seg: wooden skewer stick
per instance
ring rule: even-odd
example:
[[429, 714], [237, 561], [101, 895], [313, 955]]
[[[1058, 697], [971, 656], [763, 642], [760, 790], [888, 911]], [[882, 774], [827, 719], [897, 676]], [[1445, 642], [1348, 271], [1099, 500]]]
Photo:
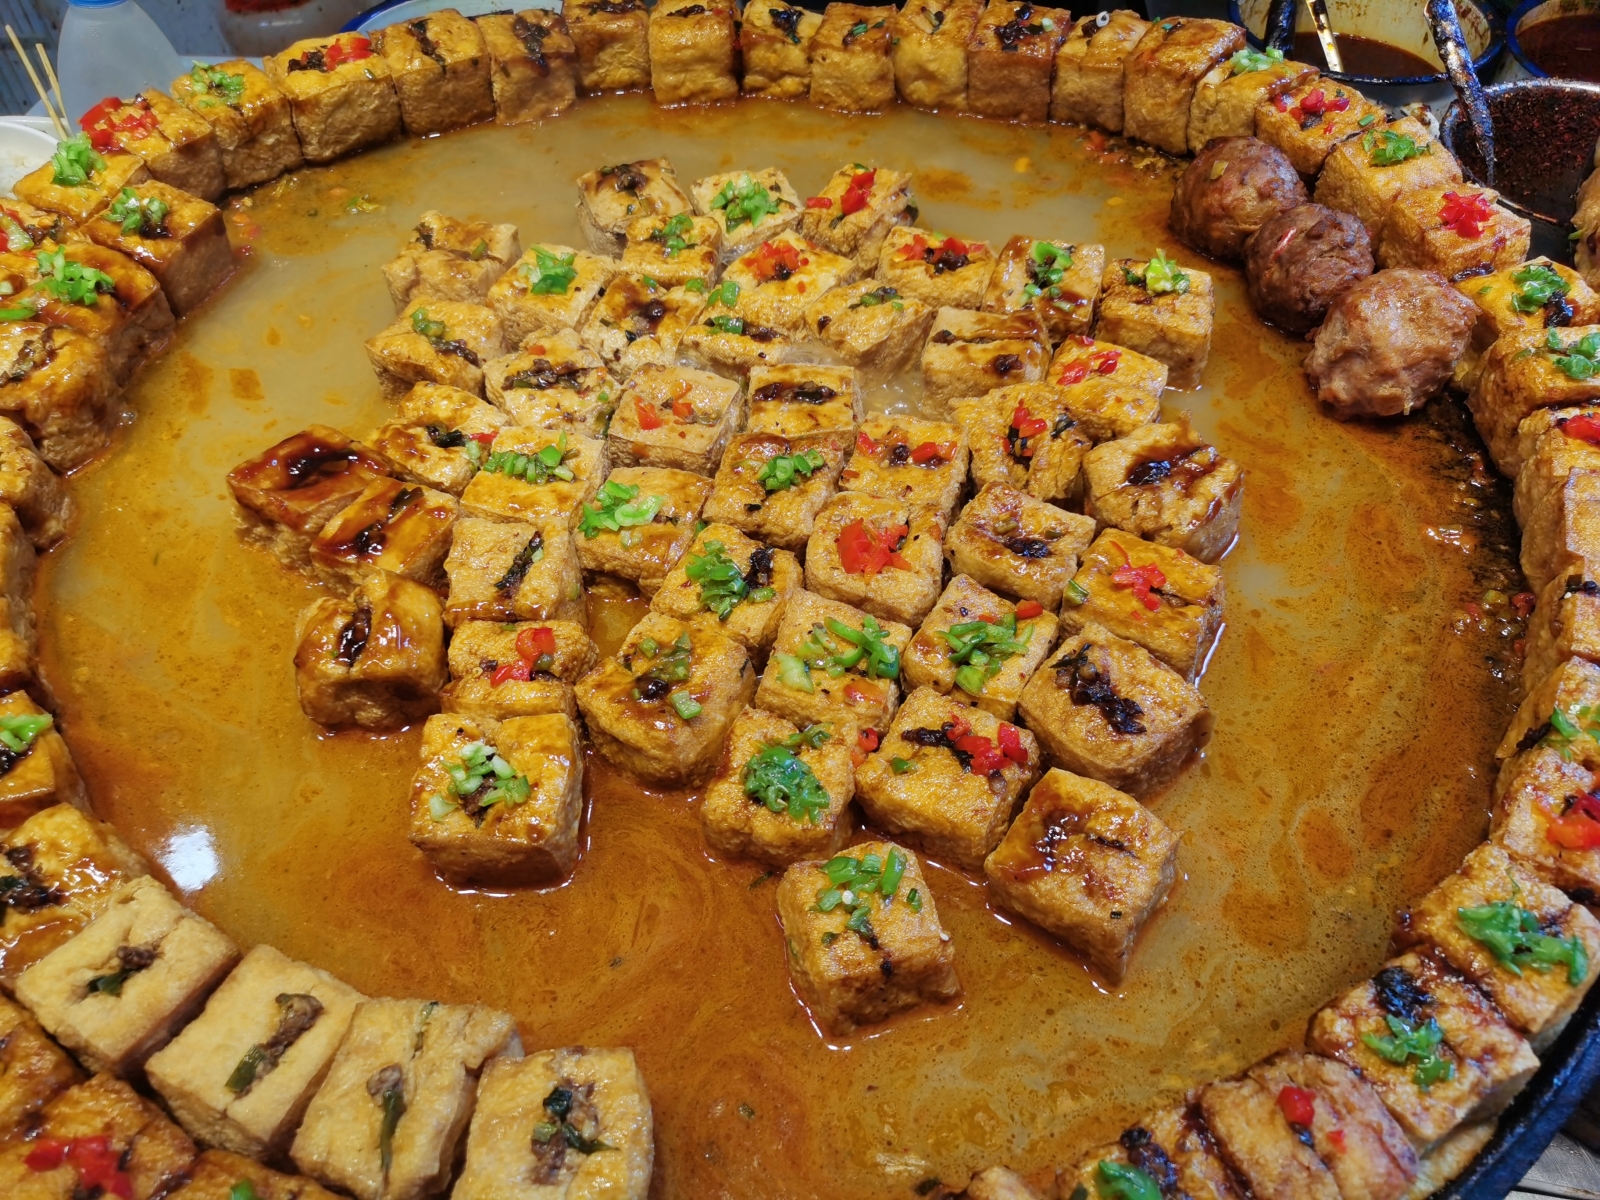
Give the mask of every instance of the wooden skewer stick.
[[20, 58], [39, 96], [41, 102], [55, 127], [59, 139], [66, 140], [68, 136], [62, 119], [57, 113], [46, 90], [12, 26], [7, 23], [5, 30]]
[[40, 43], [36, 43], [36, 52], [44, 68], [54, 94], [56, 106], [64, 123], [70, 120], [66, 110], [58, 79], [45, 46]]

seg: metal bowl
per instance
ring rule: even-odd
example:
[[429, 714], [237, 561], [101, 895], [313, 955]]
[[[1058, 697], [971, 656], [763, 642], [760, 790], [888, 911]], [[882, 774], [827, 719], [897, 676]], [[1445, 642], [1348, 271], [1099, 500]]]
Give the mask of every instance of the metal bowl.
[[1509, 58], [1502, 66], [1500, 76], [1504, 81], [1519, 78], [1548, 78], [1550, 74], [1525, 54], [1520, 40], [1519, 31], [1523, 25], [1543, 17], [1600, 11], [1600, 0], [1525, 0], [1506, 18], [1505, 37]]

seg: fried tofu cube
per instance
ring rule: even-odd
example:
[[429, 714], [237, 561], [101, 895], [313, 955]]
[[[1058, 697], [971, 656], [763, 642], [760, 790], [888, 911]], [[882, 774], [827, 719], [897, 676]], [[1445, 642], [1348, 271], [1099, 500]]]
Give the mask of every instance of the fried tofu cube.
[[1138, 932], [1165, 898], [1175, 878], [1178, 838], [1162, 821], [1126, 793], [1057, 768], [1048, 771], [1033, 788], [1014, 824], [984, 863], [985, 876], [998, 901], [1077, 949], [1113, 984], [1122, 982]]
[[1586, 439], [1590, 420], [1579, 421], [1569, 432], [1567, 425], [1574, 417], [1594, 415], [1598, 410], [1574, 407], [1536, 409], [1519, 423], [1516, 430], [1516, 457], [1519, 463], [1514, 482], [1513, 510], [1519, 525], [1524, 525], [1550, 493], [1563, 487], [1574, 470], [1600, 470], [1600, 445]]
[[[756, 706], [803, 726], [827, 722], [838, 728], [886, 729], [899, 702], [900, 660], [912, 636], [912, 629], [893, 620], [882, 623], [858, 609], [804, 590], [795, 593], [783, 614], [773, 648], [756, 693]], [[845, 674], [834, 676], [828, 666], [844, 666]], [[837, 625], [849, 631], [851, 638], [842, 637], [832, 626]], [[864, 646], [870, 653], [858, 657], [853, 651]]]
[[1034, 603], [1023, 609], [983, 587], [967, 575], [955, 574], [908, 646], [902, 662], [902, 675], [909, 688], [934, 688], [960, 704], [975, 705], [1003, 721], [1012, 721], [1026, 682], [1052, 650], [1058, 619]]
[[645, 782], [674, 787], [698, 783], [711, 775], [735, 717], [752, 700], [757, 675], [744, 646], [712, 622], [684, 621], [652, 610], [634, 627], [615, 656], [604, 660], [577, 684], [577, 700], [597, 750], [610, 762]]
[[582, 625], [571, 621], [508, 623], [488, 621], [464, 621], [454, 629], [449, 648], [450, 681], [441, 696], [446, 712], [494, 720], [559, 713], [577, 717], [572, 685], [598, 662], [596, 648]]
[[611, 463], [621, 466], [646, 466], [694, 472], [708, 477], [715, 473], [727, 442], [742, 420], [741, 389], [737, 383], [712, 373], [681, 367], [650, 364], [633, 373], [623, 391], [607, 437]]
[[679, 212], [668, 216], [645, 216], [632, 221], [627, 227], [620, 268], [627, 275], [651, 278], [669, 288], [679, 287], [695, 281], [708, 288], [714, 284], [720, 272], [721, 226], [713, 218]]
[[815, 338], [845, 362], [858, 369], [864, 384], [881, 383], [900, 369], [923, 346], [936, 315], [933, 307], [900, 292], [898, 288], [873, 279], [836, 287], [811, 303], [806, 312], [807, 329]]
[[812, 104], [845, 112], [870, 112], [882, 110], [895, 103], [895, 75], [890, 56], [892, 37], [883, 9], [846, 3], [829, 3], [811, 45], [811, 80], [809, 97]]
[[1057, 122], [1078, 122], [1115, 134], [1122, 132], [1124, 123], [1124, 86], [1125, 64], [1151, 24], [1131, 10], [1109, 11], [1103, 24], [1096, 14], [1078, 18], [1057, 52], [1051, 99], [1050, 120]]
[[1063, 642], [1051, 663], [1031, 676], [1019, 699], [1022, 718], [1037, 733], [1049, 759], [1072, 773], [1100, 781], [1142, 799], [1153, 796], [1177, 777], [1193, 752], [1207, 744], [1215, 721], [1199, 690], [1140, 646], [1111, 634], [1100, 625], [1090, 624]]
[[1153, 542], [1181, 549], [1204, 562], [1217, 562], [1235, 540], [1242, 501], [1243, 471], [1237, 463], [1221, 455], [1193, 429], [1188, 412], [1180, 412], [1175, 422], [1143, 426], [1127, 436], [1097, 445], [1084, 455], [1083, 472], [1086, 484], [1085, 509], [1101, 526], [1125, 530]]
[[[1588, 768], [1600, 767], [1599, 743], [1589, 736], [1591, 723], [1600, 731], [1600, 667], [1578, 658], [1561, 663], [1553, 673], [1534, 684], [1522, 701], [1495, 754], [1503, 778], [1521, 756], [1552, 748], [1561, 751], [1566, 759], [1578, 759]], [[1570, 806], [1562, 804], [1561, 810], [1564, 814]]]
[[1032, 312], [991, 313], [946, 307], [939, 310], [921, 356], [925, 411], [947, 413], [956, 400], [984, 394], [998, 388], [1041, 381], [1049, 358], [1049, 342], [1042, 320]]
[[248, 1184], [258, 1200], [336, 1200], [336, 1195], [304, 1177], [288, 1175], [271, 1169], [248, 1157], [221, 1150], [208, 1150], [201, 1153], [185, 1173], [183, 1182], [170, 1195], [173, 1200], [230, 1200], [240, 1184]]
[[103, 346], [71, 330], [35, 322], [0, 322], [0, 410], [22, 425], [47, 464], [61, 472], [80, 466], [107, 444], [120, 415], [119, 393]]
[[958, 425], [901, 416], [872, 416], [860, 423], [851, 460], [840, 476], [840, 488], [914, 507], [926, 508], [941, 515], [947, 523], [955, 514], [967, 472], [968, 458], [967, 436]]
[[785, 606], [804, 581], [801, 568], [793, 553], [761, 545], [730, 524], [712, 523], [706, 524], [651, 598], [651, 610], [688, 621], [707, 613], [720, 623], [722, 631], [752, 650], [772, 645]]
[[902, 838], [940, 862], [976, 871], [1003, 837], [1022, 795], [1040, 774], [1039, 744], [1032, 734], [930, 687], [919, 687], [907, 696], [877, 748], [856, 771], [856, 797], [871, 823]]
[[[888, 841], [863, 842], [829, 861], [805, 860], [791, 864], [778, 885], [777, 902], [794, 987], [818, 1026], [826, 1033], [843, 1035], [924, 1003], [949, 1001], [960, 993], [950, 937], [940, 923], [935, 902], [915, 853]], [[848, 904], [841, 898], [847, 890], [854, 899]]]
[[331, 426], [312, 425], [231, 470], [227, 483], [239, 507], [245, 537], [266, 544], [287, 566], [308, 566], [311, 541], [336, 516], [358, 498], [371, 483], [386, 478], [387, 464]]
[[1058, 345], [1070, 335], [1088, 335], [1093, 327], [1106, 260], [1104, 246], [1039, 240], [1020, 235], [1012, 237], [1003, 247], [987, 287], [982, 304], [984, 312], [1006, 314], [1031, 311], [1041, 320], [1050, 343]]
[[[1117, 344], [1160, 361], [1168, 367], [1167, 387], [1188, 390], [1198, 387], [1210, 352], [1215, 303], [1210, 275], [1193, 269], [1179, 270], [1159, 253], [1157, 260], [1115, 260], [1107, 267], [1095, 337]], [[1152, 270], [1158, 275], [1153, 286], [1150, 277]]]
[[928, 613], [940, 592], [945, 519], [940, 511], [897, 500], [871, 496], [861, 492], [843, 491], [834, 496], [818, 513], [806, 549], [806, 587], [815, 594], [851, 605], [877, 617], [915, 627]]
[[557, 712], [493, 721], [452, 712], [429, 717], [422, 734], [422, 762], [412, 782], [410, 838], [444, 880], [459, 886], [510, 887], [553, 883], [570, 873], [578, 856], [578, 831], [583, 808], [583, 760], [578, 726], [566, 712]]
[[443, 584], [442, 567], [460, 510], [459, 502], [449, 494], [391, 479], [375, 479], [311, 539], [310, 560], [313, 570], [331, 582], [357, 586], [381, 570], [431, 587]]
[[250, 951], [207, 1001], [205, 1011], [146, 1063], [147, 1077], [183, 1127], [200, 1142], [242, 1155], [264, 1157], [284, 1152], [349, 1026], [356, 1007], [366, 997], [321, 969], [291, 959], [270, 946], [260, 945]]
[[32, 595], [37, 556], [32, 544], [27, 538], [14, 512], [8, 507], [0, 505], [0, 687], [16, 689], [32, 682], [36, 674], [37, 635], [32, 603]]
[[1188, 128], [1193, 97], [1200, 81], [1221, 62], [1246, 46], [1243, 29], [1226, 21], [1192, 18], [1170, 18], [1152, 23], [1125, 61], [1124, 130], [1127, 136], [1180, 156], [1188, 151]]
[[98, 155], [99, 163], [80, 152], [85, 183], [68, 183], [63, 180], [74, 176], [61, 176], [52, 161], [17, 179], [11, 190], [19, 199], [42, 210], [60, 215], [79, 226], [109, 205], [125, 187], [147, 182], [152, 178], [148, 168], [136, 155], [115, 151]]
[[[1521, 332], [1546, 332], [1557, 325], [1580, 335], [1587, 326], [1600, 325], [1600, 298], [1574, 270], [1541, 256], [1508, 270], [1455, 281], [1457, 288], [1481, 309], [1472, 336], [1472, 349], [1477, 352], [1488, 351], [1497, 340]], [[1472, 390], [1478, 382], [1477, 364], [1472, 356], [1457, 366], [1456, 381], [1464, 390]]]
[[476, 1005], [451, 1005], [400, 999], [371, 999], [357, 1007], [349, 1029], [292, 1145], [292, 1161], [306, 1175], [363, 1200], [422, 1200], [441, 1191], [447, 1183], [471, 1111], [481, 1073], [494, 1058], [519, 1059], [522, 1051], [515, 1024], [510, 1015]]
[[1374, 253], [1380, 268], [1409, 267], [1434, 271], [1448, 279], [1500, 271], [1516, 267], [1528, 258], [1532, 223], [1503, 206], [1496, 191], [1462, 182], [1408, 191], [1403, 204], [1391, 204], [1374, 245]]
[[1307, 179], [1316, 178], [1333, 148], [1388, 118], [1385, 110], [1347, 85], [1314, 78], [1257, 105], [1255, 136], [1284, 153], [1298, 172]]
[[286, 95], [305, 160], [312, 163], [325, 163], [352, 152], [393, 139], [401, 134], [403, 116], [387, 58], [374, 51], [368, 38], [353, 33], [297, 41], [281, 53], [267, 57], [264, 65], [270, 80]]
[[1220, 62], [1202, 78], [1196, 87], [1191, 104], [1187, 137], [1189, 152], [1197, 156], [1211, 139], [1227, 137], [1255, 137], [1256, 115], [1259, 106], [1318, 77], [1317, 69], [1306, 64], [1280, 58], [1275, 61], [1247, 47]]
[[418, 297], [412, 300], [393, 324], [364, 343], [384, 398], [397, 402], [415, 383], [426, 382], [449, 385], [477, 395], [483, 395], [483, 362], [505, 353], [504, 338], [499, 316], [491, 308], [480, 305]]
[[1308, 1048], [1352, 1067], [1370, 1083], [1419, 1152], [1426, 1152], [1458, 1127], [1502, 1111], [1538, 1068], [1538, 1061], [1525, 1039], [1507, 1024], [1491, 1002], [1433, 951], [1406, 953], [1317, 1012], [1312, 1019], [1307, 1036]]
[[967, 43], [968, 74], [967, 95], [970, 110], [980, 116], [1042, 124], [1049, 116], [1053, 70], [1057, 51], [1065, 37], [1071, 16], [1067, 9], [1034, 6], [1025, 0], [988, 0]]
[[211, 125], [164, 93], [151, 89], [125, 101], [110, 97], [82, 117], [80, 123], [93, 140], [106, 141], [119, 150], [138, 156], [149, 170], [151, 177], [207, 201], [217, 199], [224, 189], [225, 179], [220, 152]]
[[377, 30], [372, 43], [388, 64], [407, 135], [421, 137], [491, 119], [495, 114], [488, 49], [477, 25], [455, 9], [437, 9], [421, 17]]
[[1461, 170], [1453, 155], [1431, 136], [1426, 128], [1413, 117], [1406, 116], [1385, 123], [1377, 121], [1362, 134], [1336, 145], [1326, 158], [1315, 189], [1316, 202], [1350, 213], [1362, 222], [1375, 242], [1390, 211], [1397, 199], [1418, 190], [1462, 183]]
[[[1072, 636], [1092, 622], [1105, 627], [1108, 632], [1138, 644], [1193, 684], [1204, 670], [1212, 646], [1221, 629], [1224, 588], [1222, 573], [1180, 550], [1145, 541], [1119, 531], [1105, 529], [1083, 555], [1080, 567], [1068, 588], [1061, 614], [1063, 632]], [[1120, 568], [1130, 568], [1121, 584], [1114, 577]]]
[[1529, 587], [1537, 593], [1543, 591], [1551, 581], [1589, 563], [1600, 563], [1600, 481], [1600, 470], [1574, 469], [1562, 485], [1550, 491], [1525, 518], [1521, 550], [1521, 564]]
[[47, 549], [65, 536], [67, 523], [72, 516], [73, 508], [64, 480], [46, 465], [25, 429], [12, 420], [0, 416], [0, 502], [10, 507], [22, 525], [30, 541], [39, 549]]
[[806, 309], [817, 296], [840, 284], [853, 282], [858, 271], [852, 259], [824, 250], [788, 229], [764, 240], [729, 264], [724, 275], [724, 290], [729, 280], [737, 286], [736, 313], [748, 320], [795, 336], [804, 331]]
[[[39, 1025], [23, 1008], [0, 996], [0, 1137], [8, 1138], [24, 1130], [51, 1099], [83, 1079], [83, 1075], [71, 1058], [47, 1036]], [[848, 781], [848, 753], [846, 749], [845, 756]]]
[[[25, 303], [36, 308], [38, 321], [73, 329], [101, 345], [106, 352], [107, 366], [114, 382], [125, 385], [139, 365], [163, 343], [175, 323], [171, 308], [155, 276], [121, 252], [87, 242], [73, 243], [25, 259], [28, 285]], [[60, 298], [44, 281], [45, 275], [58, 280], [71, 263], [107, 274], [114, 284], [109, 292], [97, 292], [90, 303], [84, 304]], [[0, 273], [15, 278], [9, 268], [16, 256], [0, 256]]]
[[574, 330], [542, 331], [528, 336], [516, 353], [484, 363], [485, 388], [489, 401], [508, 415], [510, 424], [554, 430], [603, 439], [622, 387]]
[[742, 89], [745, 94], [792, 100], [807, 97], [810, 87], [810, 46], [822, 21], [822, 15], [775, 0], [751, 0], [741, 15], [739, 38], [743, 61]]
[[1169, 372], [1165, 363], [1138, 352], [1087, 337], [1072, 336], [1058, 347], [1047, 373], [1047, 382], [1058, 391], [1063, 407], [1083, 435], [1095, 443], [1126, 436], [1159, 418], [1161, 395], [1165, 389]]
[[[399, 256], [384, 266], [383, 273], [397, 311], [403, 311], [416, 296], [483, 305], [493, 285], [522, 254], [516, 225], [460, 220], [430, 209], [423, 213]], [[510, 328], [502, 316], [504, 330]]]
[[731, 312], [714, 303], [703, 309], [697, 322], [686, 331], [679, 348], [681, 361], [698, 369], [710, 371], [736, 381], [743, 381], [752, 370], [763, 366], [784, 364], [796, 357], [796, 344], [783, 331], [759, 324], [738, 312], [744, 305], [737, 302]]
[[508, 420], [505, 413], [471, 394], [447, 385], [418, 383], [401, 399], [399, 419], [380, 426], [370, 442], [396, 477], [459, 496], [476, 473], [487, 445]]
[[583, 342], [618, 379], [626, 380], [645, 365], [672, 368], [684, 336], [705, 306], [705, 297], [684, 287], [669, 287], [660, 281], [625, 274], [614, 277], [580, 329]]
[[499, 320], [507, 345], [518, 345], [533, 334], [581, 328], [619, 269], [618, 262], [561, 245], [549, 243], [532, 246], [489, 287], [487, 302]]
[[[1131, 1166], [1134, 1154], [1142, 1162], [1169, 1162], [1177, 1187], [1194, 1200], [1239, 1200], [1242, 1194], [1230, 1167], [1218, 1156], [1215, 1139], [1207, 1128], [1196, 1105], [1182, 1104], [1144, 1115], [1138, 1123], [1123, 1130], [1117, 1142], [1090, 1153], [1075, 1168], [1058, 1172], [1058, 1188], [1071, 1190], [1080, 1185], [1092, 1194], [1098, 1181], [1114, 1179], [1115, 1172], [1101, 1172], [1101, 1161]], [[994, 1200], [1010, 1200], [1002, 1194]]]
[[811, 535], [818, 513], [834, 494], [850, 445], [850, 435], [842, 430], [791, 437], [776, 433], [746, 433], [731, 437], [704, 508], [704, 519], [729, 525], [758, 540], [785, 551], [803, 551]]
[[647, 88], [651, 81], [648, 34], [649, 14], [643, 0], [563, 0], [561, 10], [578, 55], [579, 77], [583, 91], [590, 94]]
[[826, 432], [853, 433], [863, 417], [862, 397], [856, 370], [851, 368], [809, 364], [783, 364], [753, 368], [749, 378], [747, 434], [774, 434], [788, 439]]
[[1600, 583], [1591, 578], [1598, 564], [1585, 563], [1581, 570], [1573, 568], [1570, 574], [1558, 575], [1539, 593], [1535, 610], [1529, 622], [1523, 669], [1524, 686], [1532, 688], [1547, 677], [1563, 662], [1570, 658], [1580, 658], [1593, 663], [1600, 663]]
[[[1294, 1197], [1299, 1200], [1340, 1200], [1341, 1191], [1330, 1169], [1317, 1152], [1316, 1140], [1309, 1127], [1292, 1125], [1282, 1110], [1281, 1089], [1273, 1089], [1268, 1082], [1251, 1076], [1208, 1084], [1198, 1090], [1197, 1100], [1203, 1119], [1215, 1137], [1220, 1154], [1253, 1194]], [[1404, 1191], [1403, 1182], [1397, 1190], [1359, 1191], [1353, 1194], [1398, 1196]], [[1296, 1093], [1289, 1093], [1291, 1108], [1300, 1100]]]
[[85, 234], [96, 244], [122, 253], [149, 270], [158, 281], [172, 310], [182, 316], [197, 307], [233, 272], [233, 256], [219, 208], [162, 182], [151, 182], [124, 189], [112, 206], [82, 226]]
[[736, 98], [739, 94], [734, 8], [702, 5], [698, 0], [660, 0], [652, 13], [648, 29], [652, 90], [658, 104], [707, 103]]
[[847, 810], [854, 794], [855, 776], [852, 761], [855, 727], [814, 724], [802, 731], [789, 721], [755, 708], [746, 708], [735, 720], [701, 804], [700, 821], [707, 845], [718, 855], [749, 858], [779, 869], [804, 858], [830, 857], [840, 852], [852, 829]]
[[911, 297], [940, 308], [976, 310], [981, 307], [985, 292], [996, 264], [993, 250], [987, 243], [947, 236], [913, 227], [895, 227], [885, 237], [877, 266], [879, 284], [894, 287], [899, 298]]
[[[623, 252], [627, 229], [633, 221], [649, 216], [668, 217], [692, 210], [691, 198], [681, 185], [669, 160], [649, 159], [598, 168], [579, 177], [579, 220], [592, 253], [611, 258]], [[643, 43], [644, 4], [625, 0], [625, 12], [611, 15], [632, 19], [636, 14]], [[595, 6], [621, 7], [613, 0], [596, 0]], [[642, 60], [648, 80], [648, 59]], [[645, 86], [644, 82], [616, 86]]]
[[[1482, 357], [1476, 381], [1468, 397], [1468, 407], [1497, 467], [1514, 478], [1520, 475], [1525, 453], [1517, 431], [1525, 420], [1543, 409], [1561, 409], [1600, 401], [1600, 376], [1577, 379], [1558, 364], [1586, 337], [1600, 337], [1600, 324], [1550, 331], [1538, 326], [1510, 330], [1497, 338]], [[1552, 332], [1559, 349], [1549, 346]]]
[[325, 726], [381, 730], [401, 728], [439, 709], [439, 693], [447, 679], [441, 600], [430, 588], [381, 570], [368, 577], [350, 598], [321, 597], [299, 616], [294, 662], [301, 709], [311, 719]]
[[1490, 841], [1507, 852], [1518, 864], [1587, 905], [1600, 898], [1600, 850], [1584, 847], [1586, 829], [1591, 820], [1578, 798], [1593, 792], [1600, 781], [1593, 764], [1562, 756], [1569, 751], [1557, 744], [1538, 745], [1545, 738], [1536, 738], [1533, 746], [1505, 761], [1495, 782]]
[[287, 98], [261, 69], [245, 58], [212, 65], [198, 63], [193, 71], [172, 81], [172, 98], [210, 125], [220, 155], [226, 188], [236, 191], [271, 180], [302, 165], [303, 157]]
[[645, 596], [652, 596], [694, 539], [696, 522], [712, 489], [711, 481], [700, 475], [674, 469], [654, 467], [620, 467], [612, 471], [593, 505], [586, 506], [575, 535], [578, 555], [584, 571], [624, 578], [638, 585]]
[[799, 196], [784, 174], [774, 167], [755, 171], [737, 171], [714, 174], [695, 181], [690, 188], [695, 212], [717, 223], [720, 239], [720, 256], [723, 263], [730, 263], [765, 241], [775, 241], [782, 234], [798, 229], [803, 211]]
[[984, 6], [981, 0], [908, 0], [889, 21], [892, 41], [890, 54], [899, 98], [906, 103], [927, 110], [968, 111], [968, 43]]
[[578, 82], [578, 51], [559, 12], [542, 9], [528, 9], [521, 11], [484, 14], [475, 18], [488, 54], [491, 85], [496, 121], [504, 126], [542, 120], [562, 113], [575, 102]]
[[945, 537], [945, 552], [953, 570], [1003, 594], [1034, 601], [1052, 612], [1058, 608], [1094, 538], [1094, 519], [1047, 504], [1006, 484], [988, 483], [963, 510]]
[[1068, 409], [1062, 390], [1046, 383], [1012, 385], [954, 403], [954, 422], [966, 432], [971, 448], [971, 475], [979, 490], [992, 483], [1003, 484], [1050, 503], [1077, 505], [1083, 489], [1082, 468], [1084, 456], [1092, 444]]
[[197, 1014], [210, 993], [240, 958], [237, 948], [223, 933], [179, 904], [156, 880], [146, 876], [131, 880], [116, 891], [105, 906], [78, 934], [24, 971], [17, 979], [15, 993], [53, 1037], [74, 1053], [87, 1069], [125, 1075], [135, 1071]]
[[577, 523], [584, 502], [592, 498], [605, 479], [607, 471], [605, 442], [578, 434], [515, 426], [499, 430], [479, 471], [461, 494], [462, 511], [471, 516], [510, 521], [524, 521], [564, 515], [570, 523]]
[[467, 517], [457, 521], [444, 568], [449, 584], [444, 620], [452, 629], [467, 620], [517, 621], [582, 620], [585, 610], [578, 553], [565, 517], [550, 517], [537, 522], [501, 522]]
[[884, 167], [866, 167], [856, 164], [839, 168], [816, 197], [809, 198], [802, 216], [801, 231], [808, 241], [832, 253], [853, 260], [860, 273], [872, 273], [877, 267], [884, 239], [891, 229], [910, 222], [914, 203], [911, 193], [911, 174]]

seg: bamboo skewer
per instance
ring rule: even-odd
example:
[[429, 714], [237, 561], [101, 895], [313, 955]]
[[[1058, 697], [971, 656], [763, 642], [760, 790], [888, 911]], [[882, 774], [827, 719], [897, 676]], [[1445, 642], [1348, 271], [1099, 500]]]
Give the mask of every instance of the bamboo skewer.
[[5, 30], [12, 44], [18, 53], [42, 103], [56, 130], [58, 138], [65, 141], [68, 136], [62, 117], [58, 115], [43, 84], [12, 26], [7, 23]]
[[64, 123], [70, 124], [70, 117], [66, 110], [58, 79], [45, 46], [40, 43], [36, 43], [35, 49], [48, 77], [55, 99], [57, 108]]

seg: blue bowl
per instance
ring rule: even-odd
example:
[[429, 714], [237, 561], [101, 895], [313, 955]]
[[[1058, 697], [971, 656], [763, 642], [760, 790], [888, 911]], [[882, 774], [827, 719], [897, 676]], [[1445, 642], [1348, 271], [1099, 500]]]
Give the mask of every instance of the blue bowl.
[[[1506, 47], [1520, 72], [1502, 74], [1502, 78], [1515, 78], [1518, 74], [1537, 79], [1550, 78], [1549, 73], [1528, 57], [1522, 47], [1518, 33], [1519, 27], [1535, 10], [1548, 5], [1553, 10], [1552, 15], [1560, 14], [1562, 10], [1572, 8], [1571, 0], [1525, 0], [1506, 18], [1505, 31]], [[1600, 3], [1595, 0], [1579, 0], [1579, 8], [1587, 11], [1600, 12]]]

